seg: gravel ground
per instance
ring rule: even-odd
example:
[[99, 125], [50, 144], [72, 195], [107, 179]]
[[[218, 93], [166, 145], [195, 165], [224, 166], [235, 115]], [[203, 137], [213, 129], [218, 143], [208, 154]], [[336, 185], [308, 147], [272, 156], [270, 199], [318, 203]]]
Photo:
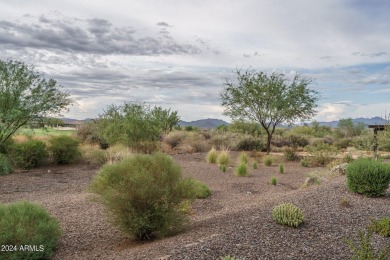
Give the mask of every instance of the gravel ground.
[[[86, 192], [86, 188], [98, 170], [85, 165], [47, 167], [0, 177], [0, 202], [13, 202], [19, 200], [29, 200], [43, 205], [58, 219], [64, 231], [53, 259], [218, 259], [222, 256], [228, 255], [248, 259], [350, 259], [352, 253], [343, 241], [344, 237], [357, 238], [358, 229], [364, 229], [369, 222], [369, 218], [380, 218], [390, 215], [390, 189], [383, 198], [368, 198], [348, 192], [345, 186], [345, 176], [340, 176], [305, 189], [300, 189], [308, 172], [315, 170], [301, 167], [298, 163], [292, 162], [285, 163], [286, 174], [279, 174], [277, 165], [268, 168], [260, 164], [257, 170], [250, 169], [251, 177], [237, 177], [233, 174], [236, 157], [226, 173], [220, 172], [217, 166], [205, 163], [205, 153], [173, 155], [173, 158], [182, 166], [184, 175], [198, 179], [206, 183], [213, 192], [212, 196], [203, 200], [198, 200], [194, 203], [190, 226], [186, 232], [175, 236], [143, 244], [132, 242], [113, 227], [107, 219], [104, 208], [92, 200], [92, 196]], [[282, 202], [292, 202], [303, 210], [306, 222], [299, 228], [295, 229], [275, 224], [271, 217], [272, 208]], [[390, 238], [384, 238], [373, 234], [373, 245], [377, 248], [390, 244]], [[279, 184], [275, 186], [269, 184], [271, 176], [276, 176]], [[342, 206], [340, 200], [348, 201], [350, 206]]]

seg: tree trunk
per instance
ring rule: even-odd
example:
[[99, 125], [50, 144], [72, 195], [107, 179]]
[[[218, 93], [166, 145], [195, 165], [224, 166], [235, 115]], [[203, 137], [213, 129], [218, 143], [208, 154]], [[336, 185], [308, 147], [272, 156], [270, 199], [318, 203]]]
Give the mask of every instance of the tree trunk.
[[267, 155], [269, 154], [271, 150], [270, 145], [271, 145], [272, 135], [271, 133], [267, 132]]

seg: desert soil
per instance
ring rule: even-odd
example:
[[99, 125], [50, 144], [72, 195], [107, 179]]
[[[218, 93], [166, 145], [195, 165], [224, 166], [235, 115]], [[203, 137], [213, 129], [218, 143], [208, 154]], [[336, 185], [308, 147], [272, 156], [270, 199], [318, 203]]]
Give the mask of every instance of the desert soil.
[[[256, 170], [250, 169], [251, 177], [238, 177], [233, 174], [238, 154], [234, 153], [231, 165], [226, 173], [221, 173], [218, 166], [205, 163], [205, 153], [172, 155], [174, 159], [182, 166], [184, 176], [198, 179], [206, 183], [214, 193], [208, 198], [196, 201], [193, 206], [190, 225], [187, 231], [172, 237], [146, 243], [137, 243], [132, 241], [110, 224], [105, 209], [98, 203], [94, 201], [86, 189], [99, 169], [84, 164], [69, 166], [50, 166], [0, 177], [0, 202], [5, 203], [26, 200], [41, 204], [60, 221], [63, 233], [53, 259], [214, 259], [228, 255], [243, 259], [348, 259], [353, 255], [344, 241], [344, 237], [357, 239], [359, 229], [365, 229], [371, 217], [376, 219], [390, 215], [390, 188], [382, 198], [368, 198], [348, 192], [345, 185], [345, 176], [341, 175], [305, 189], [301, 188], [307, 173], [317, 169], [301, 167], [298, 162], [285, 162], [286, 174], [279, 174], [277, 165], [267, 167], [259, 163]], [[296, 229], [276, 224], [271, 217], [272, 208], [282, 202], [291, 202], [300, 207], [305, 214], [305, 223]], [[373, 234], [372, 242], [375, 248], [382, 248], [390, 243], [390, 239]], [[278, 178], [278, 184], [274, 186], [269, 184], [272, 175]], [[348, 206], [342, 205], [341, 201], [348, 201]]]

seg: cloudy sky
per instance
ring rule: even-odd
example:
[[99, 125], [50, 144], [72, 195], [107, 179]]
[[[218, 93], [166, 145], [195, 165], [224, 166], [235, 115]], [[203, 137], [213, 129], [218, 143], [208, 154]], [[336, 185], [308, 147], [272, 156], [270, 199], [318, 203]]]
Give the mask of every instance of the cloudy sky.
[[109, 104], [127, 101], [141, 101], [179, 111], [182, 120], [188, 121], [204, 118], [218, 118], [230, 121], [223, 113], [220, 96], [226, 79], [234, 77], [235, 68], [252, 68], [263, 71], [277, 70], [286, 74], [298, 72], [315, 80], [312, 88], [320, 92], [322, 96], [316, 120], [327, 121], [351, 117], [369, 117], [380, 116], [390, 112], [390, 0], [324, 0], [320, 1], [304, 0], [287, 1], [283, 0], [223, 0], [143, 0], [79, 1], [26, 0], [0, 1], [0, 59], [13, 59], [32, 64], [47, 77], [53, 78], [78, 101], [65, 116], [80, 119], [97, 116]]

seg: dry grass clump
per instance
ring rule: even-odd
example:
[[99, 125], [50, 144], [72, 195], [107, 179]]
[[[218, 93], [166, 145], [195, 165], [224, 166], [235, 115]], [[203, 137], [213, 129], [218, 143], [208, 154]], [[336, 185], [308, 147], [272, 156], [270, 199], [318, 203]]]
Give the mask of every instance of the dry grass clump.
[[211, 164], [215, 164], [217, 161], [218, 154], [217, 150], [213, 147], [208, 153], [206, 157], [207, 162]]
[[223, 166], [228, 166], [230, 159], [230, 154], [229, 150], [225, 148], [226, 149], [221, 150], [221, 151], [218, 156], [217, 158], [217, 162], [220, 167]]
[[121, 161], [126, 158], [131, 156], [132, 154], [131, 149], [121, 144], [117, 144], [117, 145], [110, 146], [109, 148], [105, 150], [106, 162], [108, 164], [113, 164]]
[[205, 152], [209, 150], [210, 146], [203, 135], [199, 133], [195, 132], [188, 132], [188, 134], [186, 138], [178, 145], [177, 150], [181, 152], [190, 153]]
[[106, 150], [104, 150], [100, 149], [98, 145], [88, 144], [82, 144], [80, 148], [82, 156], [83, 161], [84, 161], [91, 165], [96, 166], [100, 166], [106, 163], [107, 158], [106, 155]]
[[169, 144], [171, 148], [174, 148], [180, 145], [183, 141], [183, 140], [187, 138], [188, 134], [188, 132], [184, 131], [172, 131], [163, 137], [163, 142]]

